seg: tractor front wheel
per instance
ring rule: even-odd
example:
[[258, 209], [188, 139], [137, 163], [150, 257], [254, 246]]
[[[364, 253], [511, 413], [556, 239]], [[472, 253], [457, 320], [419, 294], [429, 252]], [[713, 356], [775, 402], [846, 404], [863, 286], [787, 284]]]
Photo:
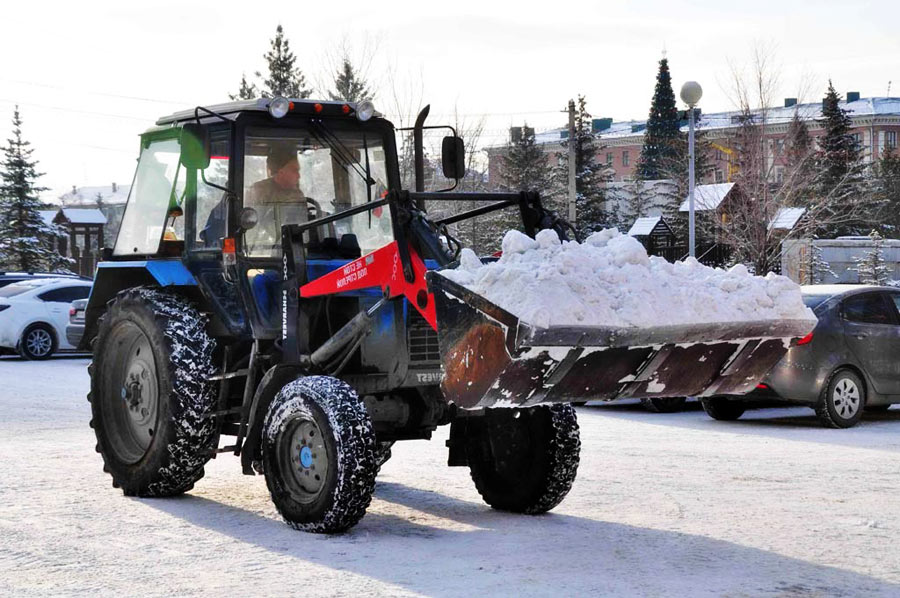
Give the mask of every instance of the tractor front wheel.
[[378, 469], [376, 439], [369, 414], [354, 390], [341, 380], [325, 376], [302, 377], [285, 385], [271, 403], [263, 424], [262, 453], [266, 482], [273, 502], [285, 521], [295, 529], [318, 533], [337, 533], [349, 529], [362, 518], [371, 501]]
[[575, 480], [580, 457], [580, 438], [575, 410], [567, 403], [523, 409], [489, 409], [483, 417], [466, 421], [468, 439], [466, 450], [471, 476], [479, 493], [487, 504], [496, 509], [529, 514], [541, 514], [557, 506], [569, 492]]
[[177, 295], [150, 288], [135, 288], [119, 294], [100, 323], [91, 366], [91, 424], [97, 437], [97, 450], [104, 460], [104, 468], [126, 495], [148, 497], [173, 496], [189, 490], [204, 474], [204, 464], [212, 456], [215, 427], [211, 415], [215, 406], [214, 386], [208, 379], [214, 372], [212, 354], [215, 344], [205, 329], [206, 319], [189, 301]]

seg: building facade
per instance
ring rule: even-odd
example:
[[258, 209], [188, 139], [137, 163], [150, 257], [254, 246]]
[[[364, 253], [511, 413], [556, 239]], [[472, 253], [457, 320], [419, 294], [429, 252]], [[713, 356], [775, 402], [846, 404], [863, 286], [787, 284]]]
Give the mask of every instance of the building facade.
[[[878, 160], [886, 151], [897, 148], [900, 140], [900, 98], [894, 97], [861, 98], [857, 92], [848, 92], [846, 99], [840, 102], [840, 107], [848, 111], [852, 123], [851, 131], [862, 150], [864, 160], [870, 162]], [[592, 126], [599, 143], [597, 161], [605, 166], [612, 182], [632, 180], [643, 143], [646, 120], [616, 121], [608, 119], [593, 119]], [[784, 176], [785, 144], [790, 124], [795, 114], [806, 123], [813, 141], [824, 133], [822, 122], [822, 102], [799, 104], [792, 98], [785, 98], [783, 106], [753, 111], [752, 122], [764, 128], [771, 174], [773, 182]], [[738, 111], [701, 114], [697, 127], [711, 147], [709, 172], [698, 182], [709, 183], [728, 183], [734, 170], [734, 150], [730, 143], [745, 117]], [[565, 150], [560, 143], [567, 135], [567, 129], [563, 128], [535, 134], [535, 142], [543, 146], [550, 162], [556, 164], [555, 155]], [[489, 177], [492, 188], [502, 185], [502, 157], [506, 151], [506, 146], [487, 148], [489, 163]], [[686, 122], [681, 129], [687, 131]]]

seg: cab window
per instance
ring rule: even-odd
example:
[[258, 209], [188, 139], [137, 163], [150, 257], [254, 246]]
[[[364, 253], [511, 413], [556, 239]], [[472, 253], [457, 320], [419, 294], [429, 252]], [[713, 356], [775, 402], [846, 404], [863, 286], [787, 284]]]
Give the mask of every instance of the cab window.
[[[380, 136], [355, 130], [322, 131], [250, 129], [246, 138], [244, 165], [243, 205], [258, 211], [258, 225], [244, 234], [245, 251], [252, 257], [279, 257], [281, 250], [280, 227], [285, 224], [300, 224], [312, 219], [336, 213], [380, 198], [387, 188], [387, 171], [383, 144]], [[362, 253], [368, 253], [387, 244], [393, 237], [389, 214], [384, 210], [375, 210], [342, 219], [314, 231], [318, 242], [331, 238], [337, 246], [355, 246]]]
[[[140, 255], [156, 254], [163, 235], [167, 211], [174, 195], [183, 194], [183, 188], [176, 188], [175, 182], [179, 167], [180, 147], [177, 138], [152, 142], [142, 150], [134, 182], [131, 189], [113, 253], [118, 256], [135, 254]], [[176, 201], [180, 201], [181, 197], [175, 197]]]
[[217, 187], [228, 187], [228, 179], [230, 155], [228, 139], [224, 136], [218, 139], [212, 138], [210, 148], [210, 164], [203, 172], [202, 178], [198, 174], [195, 216], [195, 249], [216, 249], [221, 248], [222, 240], [226, 235], [226, 213], [225, 192]]

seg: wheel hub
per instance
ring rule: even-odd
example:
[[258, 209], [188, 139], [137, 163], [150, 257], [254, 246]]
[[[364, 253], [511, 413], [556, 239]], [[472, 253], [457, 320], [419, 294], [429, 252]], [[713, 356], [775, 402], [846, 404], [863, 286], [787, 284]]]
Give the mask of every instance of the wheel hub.
[[832, 397], [835, 410], [840, 417], [845, 419], [849, 419], [856, 415], [860, 407], [860, 393], [856, 384], [851, 380], [845, 378], [836, 384]]
[[322, 490], [325, 484], [329, 466], [324, 438], [317, 424], [313, 421], [305, 419], [299, 419], [284, 436], [289, 440], [287, 458], [282, 467], [282, 471], [288, 474], [293, 483], [291, 484], [297, 499], [306, 502], [314, 500]]
[[29, 333], [26, 339], [26, 344], [30, 353], [36, 356], [41, 357], [45, 355], [50, 351], [52, 344], [52, 339], [47, 331], [39, 328], [34, 330]]

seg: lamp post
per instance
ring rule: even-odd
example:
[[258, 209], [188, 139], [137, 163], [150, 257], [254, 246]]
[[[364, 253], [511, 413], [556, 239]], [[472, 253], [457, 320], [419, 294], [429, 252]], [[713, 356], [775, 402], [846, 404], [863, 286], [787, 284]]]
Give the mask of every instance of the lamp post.
[[695, 258], [695, 211], [694, 196], [695, 178], [694, 125], [694, 107], [698, 103], [702, 96], [702, 88], [696, 81], [689, 81], [684, 83], [680, 91], [680, 98], [689, 106], [689, 255]]

